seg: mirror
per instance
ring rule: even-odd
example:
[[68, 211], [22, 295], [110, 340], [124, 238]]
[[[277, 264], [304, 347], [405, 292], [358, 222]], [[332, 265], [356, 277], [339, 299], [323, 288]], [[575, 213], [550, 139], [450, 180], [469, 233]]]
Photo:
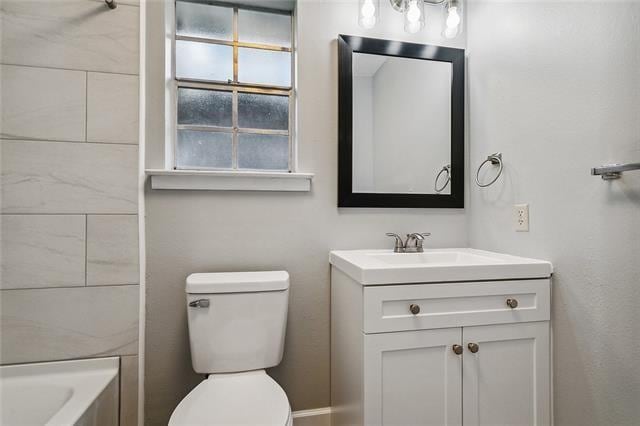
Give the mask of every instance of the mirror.
[[[435, 178], [445, 165], [450, 164], [450, 92], [452, 71], [450, 63], [358, 53], [354, 53], [352, 62], [353, 90], [353, 155], [352, 190], [358, 193], [405, 193], [436, 194]], [[450, 186], [446, 182], [447, 178], [441, 176], [443, 181], [438, 183], [439, 194], [450, 194]]]
[[349, 36], [339, 36], [339, 207], [463, 207], [464, 175], [464, 50]]

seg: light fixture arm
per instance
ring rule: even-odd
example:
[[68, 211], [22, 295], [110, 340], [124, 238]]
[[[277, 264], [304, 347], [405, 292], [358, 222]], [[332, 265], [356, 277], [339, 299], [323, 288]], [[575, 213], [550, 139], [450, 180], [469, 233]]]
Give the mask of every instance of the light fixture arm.
[[[395, 10], [399, 12], [404, 12], [406, 5], [406, 0], [389, 0], [391, 5], [394, 9]], [[449, 0], [422, 0], [424, 4], [432, 6], [436, 6], [441, 5], [448, 1]]]

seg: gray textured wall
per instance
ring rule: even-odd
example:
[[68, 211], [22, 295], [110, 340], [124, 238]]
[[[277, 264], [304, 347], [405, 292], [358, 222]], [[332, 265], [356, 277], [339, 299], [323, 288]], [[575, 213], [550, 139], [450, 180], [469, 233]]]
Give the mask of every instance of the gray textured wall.
[[[467, 10], [468, 30], [471, 164], [473, 168], [491, 152], [502, 151], [506, 165], [504, 175], [493, 187], [481, 190], [472, 185], [469, 222], [471, 246], [552, 260], [555, 268], [553, 296], [555, 425], [637, 425], [640, 420], [640, 311], [637, 306], [640, 296], [640, 172], [627, 172], [622, 180], [607, 182], [589, 175], [590, 167], [613, 162], [640, 162], [640, 2], [472, 2]], [[512, 204], [530, 202], [531, 233], [517, 233], [512, 230]]]
[[[298, 82], [299, 94], [298, 114], [300, 171], [315, 173], [312, 192], [295, 194], [280, 193], [161, 191], [146, 190], [147, 271], [146, 372], [146, 417], [148, 425], [165, 424], [174, 406], [202, 379], [192, 372], [189, 354], [185, 306], [184, 279], [191, 272], [275, 269], [287, 269], [291, 275], [290, 309], [284, 361], [269, 372], [284, 387], [295, 410], [329, 406], [329, 276], [328, 253], [331, 249], [391, 247], [383, 232], [431, 231], [433, 235], [428, 244], [439, 247], [467, 245], [465, 210], [337, 209], [337, 34], [342, 33], [420, 42], [440, 42], [435, 29], [418, 35], [410, 36], [403, 32], [402, 16], [384, 7], [381, 24], [376, 30], [366, 32], [357, 27], [357, 2], [304, 2], [298, 4], [299, 52]], [[157, 167], [163, 150], [162, 129], [162, 105], [150, 104], [147, 140], [150, 165]], [[149, 69], [155, 73], [162, 62], [161, 53], [149, 52]], [[157, 98], [162, 88], [161, 82], [149, 80], [149, 96]], [[150, 26], [158, 26], [159, 14], [152, 12]]]

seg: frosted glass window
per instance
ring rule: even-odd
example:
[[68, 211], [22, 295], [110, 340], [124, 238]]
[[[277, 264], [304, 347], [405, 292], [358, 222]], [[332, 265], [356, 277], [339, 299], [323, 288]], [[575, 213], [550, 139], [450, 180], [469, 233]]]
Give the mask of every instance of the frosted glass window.
[[188, 88], [178, 88], [178, 124], [205, 125], [228, 127], [232, 127], [232, 99], [233, 95], [231, 92]]
[[177, 168], [226, 168], [228, 169], [232, 167], [232, 133], [208, 132], [185, 130], [178, 130], [178, 136], [176, 154], [176, 164]]
[[288, 170], [289, 147], [288, 136], [240, 133], [238, 136], [238, 167], [242, 169], [284, 170]]
[[180, 78], [226, 82], [233, 79], [233, 46], [203, 43], [180, 40], [176, 40], [176, 78]]
[[268, 45], [275, 45], [285, 47], [291, 47], [291, 15], [287, 15], [272, 13], [240, 9], [238, 15], [238, 33], [240, 42], [253, 43]]
[[291, 86], [291, 52], [262, 50], [249, 48], [238, 48], [238, 80], [243, 83], [257, 84], [279, 86], [287, 87]]
[[239, 127], [244, 128], [268, 129], [277, 130], [288, 130], [289, 124], [289, 97], [248, 93], [238, 93], [238, 119]]
[[178, 1], [176, 4], [176, 34], [186, 36], [209, 38], [229, 41], [233, 40], [233, 9], [228, 7], [222, 7], [188, 2]]
[[175, 167], [185, 169], [243, 169], [288, 171], [291, 148], [290, 122], [293, 78], [292, 72], [293, 54], [292, 15], [275, 10], [246, 8], [231, 3], [227, 6], [219, 1], [197, 0], [176, 0], [175, 5], [175, 51], [173, 55], [177, 90], [173, 106], [176, 110]]

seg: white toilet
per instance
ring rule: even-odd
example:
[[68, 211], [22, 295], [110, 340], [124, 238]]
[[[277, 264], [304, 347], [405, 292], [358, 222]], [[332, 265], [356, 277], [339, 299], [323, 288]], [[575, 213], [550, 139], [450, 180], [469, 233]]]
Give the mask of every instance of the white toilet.
[[179, 404], [173, 412], [169, 422], [169, 426], [206, 425], [265, 425], [290, 426], [292, 422], [290, 406], [286, 394], [278, 384], [266, 374], [265, 369], [279, 364], [283, 354], [288, 303], [289, 275], [285, 270], [264, 272], [210, 273], [191, 274], [186, 281], [189, 334], [193, 369], [198, 373], [208, 374], [208, 378], [195, 387]]

